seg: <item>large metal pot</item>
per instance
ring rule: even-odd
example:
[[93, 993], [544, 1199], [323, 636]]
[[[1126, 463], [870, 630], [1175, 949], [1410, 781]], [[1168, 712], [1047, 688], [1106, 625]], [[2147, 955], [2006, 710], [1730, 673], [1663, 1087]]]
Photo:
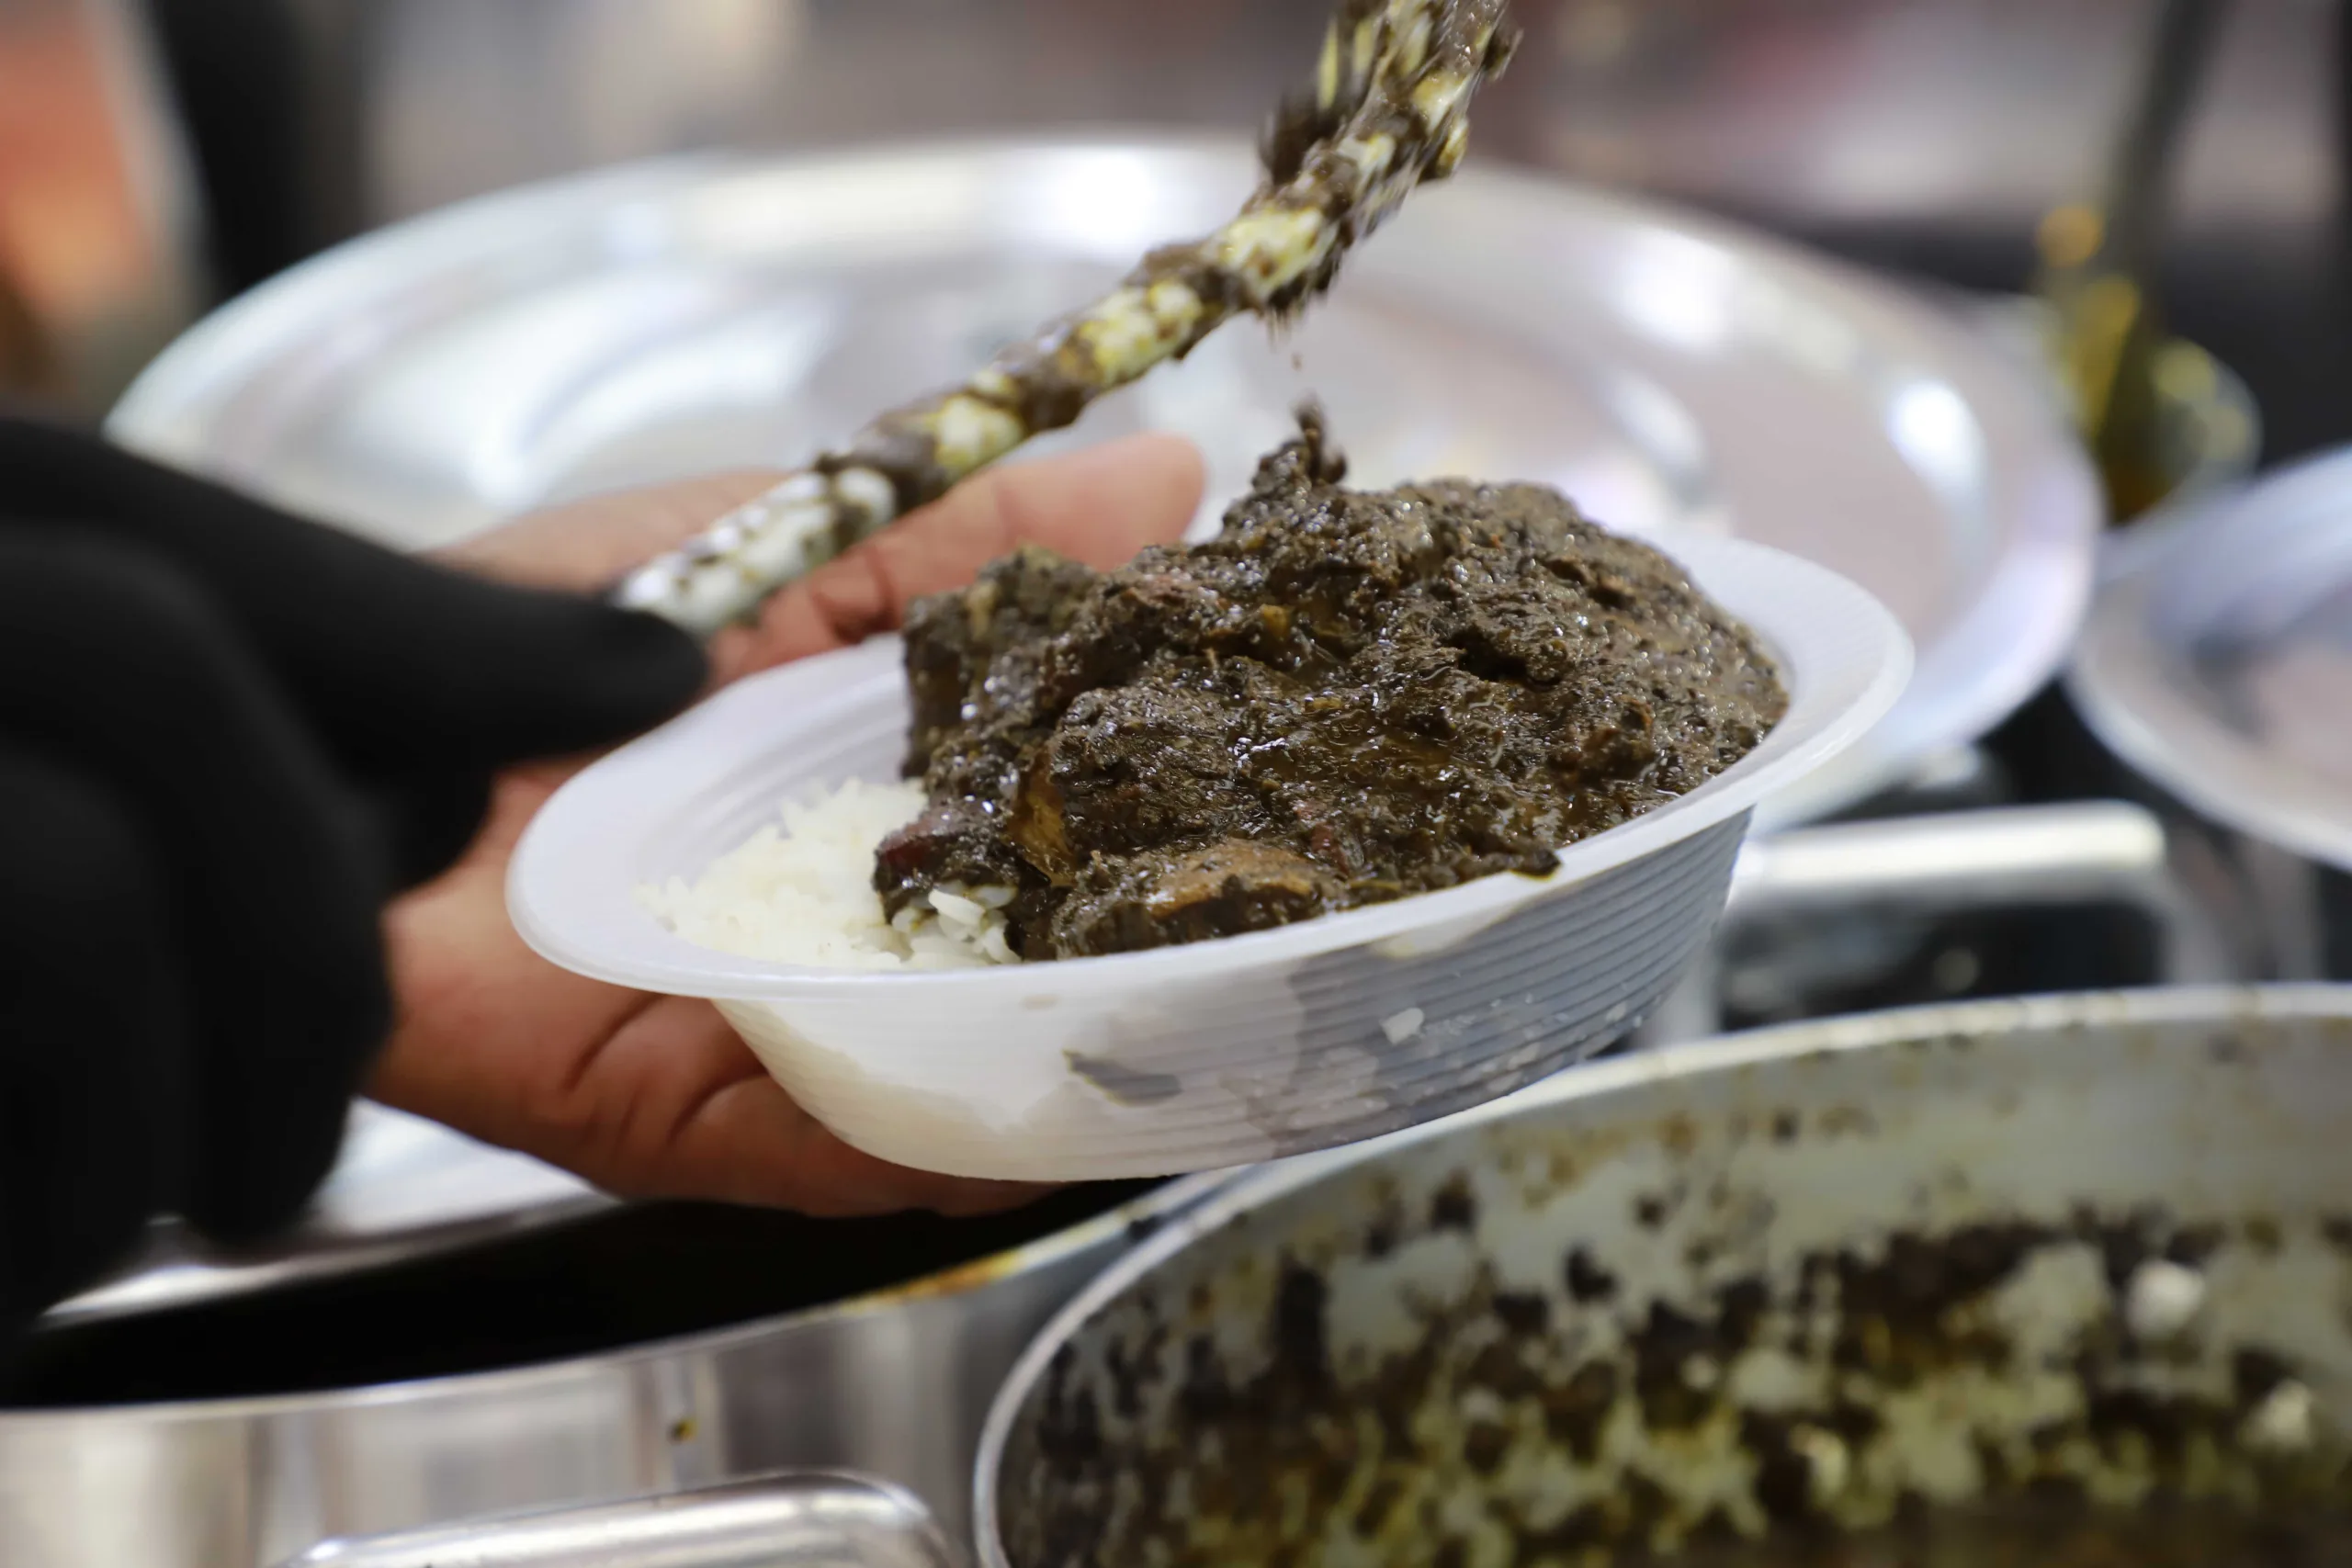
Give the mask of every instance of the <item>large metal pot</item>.
[[[798, 1296], [808, 1276], [835, 1269], [822, 1252], [883, 1248], [885, 1228], [729, 1211], [624, 1209], [472, 1254], [434, 1254], [401, 1269], [150, 1312], [70, 1318], [38, 1333], [11, 1410], [0, 1410], [0, 1564], [259, 1568], [331, 1538], [674, 1491], [786, 1468], [850, 1469], [908, 1487], [961, 1538], [979, 1416], [1006, 1368], [1054, 1308], [1136, 1241], [1218, 1186], [1211, 1176], [1170, 1184], [1057, 1232], [1085, 1194], [1064, 1194], [1037, 1213], [992, 1222], [1044, 1239], [883, 1291], [762, 1319], [729, 1311], [738, 1302]], [[653, 1341], [640, 1326], [683, 1312], [741, 1326]], [[888, 1256], [851, 1260], [873, 1278], [906, 1279]]]
[[[2113, 1548], [2152, 1513], [2086, 1504], [2161, 1504], [2163, 1524], [2099, 1562], [2345, 1562], [2352, 1534], [2293, 1510], [2343, 1506], [2352, 1342], [2352, 989], [2285, 987], [2110, 995], [1922, 1010], [1804, 1026], [1618, 1060], [1438, 1126], [1259, 1174], [1126, 1258], [1071, 1304], [1022, 1359], [990, 1413], [975, 1487], [984, 1562], [1001, 1568], [1143, 1562], [1587, 1562], [1689, 1544], [1757, 1562], [1758, 1540], [1905, 1524], [2031, 1530], [2026, 1555], [1968, 1560], [2053, 1562], [2091, 1527]], [[2264, 1505], [2273, 1532], [2260, 1549], [2229, 1535], [2220, 1498]]]

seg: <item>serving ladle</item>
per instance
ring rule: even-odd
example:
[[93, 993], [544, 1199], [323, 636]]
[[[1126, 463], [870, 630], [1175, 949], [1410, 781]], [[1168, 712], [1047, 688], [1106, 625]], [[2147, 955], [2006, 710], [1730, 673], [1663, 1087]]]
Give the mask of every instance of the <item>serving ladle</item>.
[[1505, 68], [1519, 39], [1504, 0], [1341, 0], [1328, 29], [1311, 90], [1295, 96], [1278, 110], [1263, 143], [1264, 179], [1237, 217], [1205, 239], [1155, 250], [1109, 294], [1005, 351], [963, 384], [888, 412], [687, 544], [636, 570], [614, 591], [617, 604], [660, 615], [704, 637], [752, 615], [768, 596], [1041, 434], [1070, 425], [1098, 398], [1186, 355], [1223, 324], [1247, 314], [1281, 325], [1331, 286], [1345, 254], [1385, 222], [1420, 184], [1450, 175], [1466, 152], [1470, 107], [1478, 90]]

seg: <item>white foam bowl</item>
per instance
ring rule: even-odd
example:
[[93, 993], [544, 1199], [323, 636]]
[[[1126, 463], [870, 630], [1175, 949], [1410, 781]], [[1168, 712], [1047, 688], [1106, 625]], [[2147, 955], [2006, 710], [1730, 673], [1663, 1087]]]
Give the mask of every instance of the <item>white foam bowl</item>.
[[638, 886], [699, 874], [772, 820], [785, 799], [852, 779], [896, 778], [909, 724], [899, 643], [892, 637], [752, 677], [584, 771], [543, 808], [517, 848], [507, 890], [515, 927], [537, 952], [575, 972], [643, 990], [711, 998], [795, 1100], [851, 1145], [899, 1164], [968, 1177], [1057, 1181], [1168, 1175], [1264, 1161], [1378, 1135], [1488, 1101], [1590, 1055], [1629, 1032], [1669, 988], [1719, 917], [1751, 810], [1859, 740], [1892, 706], [1908, 679], [1912, 649], [1894, 616], [1857, 586], [1807, 561], [1745, 541], [1689, 537], [1668, 547], [1700, 587], [1763, 638], [1790, 688], [1790, 711], [1755, 752], [1697, 791], [1564, 851], [1550, 878], [1507, 875], [1262, 932], [1134, 954], [944, 972], [844, 972], [768, 964], [707, 950], [677, 937], [635, 901]]

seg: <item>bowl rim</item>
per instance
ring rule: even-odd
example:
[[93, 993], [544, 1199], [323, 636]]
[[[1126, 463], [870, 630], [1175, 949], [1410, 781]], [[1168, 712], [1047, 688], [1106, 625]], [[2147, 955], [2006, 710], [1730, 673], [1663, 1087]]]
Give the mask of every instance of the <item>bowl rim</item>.
[[[895, 636], [777, 667], [745, 680], [584, 769], [550, 797], [523, 834], [509, 869], [506, 902], [516, 931], [539, 955], [571, 971], [644, 991], [743, 1002], [872, 997], [877, 986], [939, 1000], [992, 993], [1090, 994], [1295, 963], [1342, 950], [1401, 942], [1413, 956], [1461, 942], [1534, 900], [1558, 896], [1749, 811], [1777, 790], [1796, 784], [1861, 739], [1895, 706], [1915, 662], [1909, 637], [1884, 605], [1842, 575], [1787, 552], [1742, 539], [1690, 536], [1645, 542], [1675, 560], [1710, 597], [1750, 627], [1779, 662], [1791, 696], [1789, 710], [1754, 751], [1697, 789], [1558, 852], [1555, 871], [1541, 878], [1500, 873], [1449, 888], [1211, 942], [1037, 964], [930, 971], [826, 969], [761, 962], [696, 946], [669, 931], [633, 901], [634, 889], [600, 886], [582, 868], [614, 862], [613, 840], [638, 842], [662, 818], [651, 799], [685, 794], [676, 783], [658, 784], [673, 750], [720, 739], [741, 759], [745, 716], [805, 687], [804, 725], [901, 679]], [[1825, 625], [1838, 626], [1855, 647], [1846, 678], [1824, 691], [1790, 655]], [[627, 903], [633, 930], [616, 938], [618, 903]], [[780, 744], [772, 719], [758, 749]]]

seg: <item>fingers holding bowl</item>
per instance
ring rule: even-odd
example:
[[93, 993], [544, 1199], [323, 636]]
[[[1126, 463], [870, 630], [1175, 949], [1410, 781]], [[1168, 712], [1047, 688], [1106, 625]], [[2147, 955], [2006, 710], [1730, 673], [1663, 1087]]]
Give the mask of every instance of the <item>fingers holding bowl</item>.
[[[514, 770], [501, 780], [488, 822], [458, 868], [395, 907], [389, 923], [400, 1021], [370, 1088], [378, 1099], [566, 1168], [622, 1195], [731, 1201], [838, 1216], [918, 1209], [967, 1215], [1017, 1207], [1045, 1188], [955, 1179], [894, 1167], [845, 1145], [791, 1100], [707, 1002], [654, 997], [568, 973], [531, 953], [513, 930], [503, 901], [509, 858], [526, 824], [576, 763]], [[896, 627], [912, 599], [968, 582], [986, 563], [1028, 542], [1106, 568], [1182, 535], [1202, 496], [1202, 460], [1187, 441], [1149, 435], [982, 475], [775, 597], [754, 626], [729, 630], [711, 648], [715, 684]], [[772, 485], [777, 475], [747, 471], [587, 501], [526, 518], [444, 553], [449, 564], [510, 581], [591, 592]]]

